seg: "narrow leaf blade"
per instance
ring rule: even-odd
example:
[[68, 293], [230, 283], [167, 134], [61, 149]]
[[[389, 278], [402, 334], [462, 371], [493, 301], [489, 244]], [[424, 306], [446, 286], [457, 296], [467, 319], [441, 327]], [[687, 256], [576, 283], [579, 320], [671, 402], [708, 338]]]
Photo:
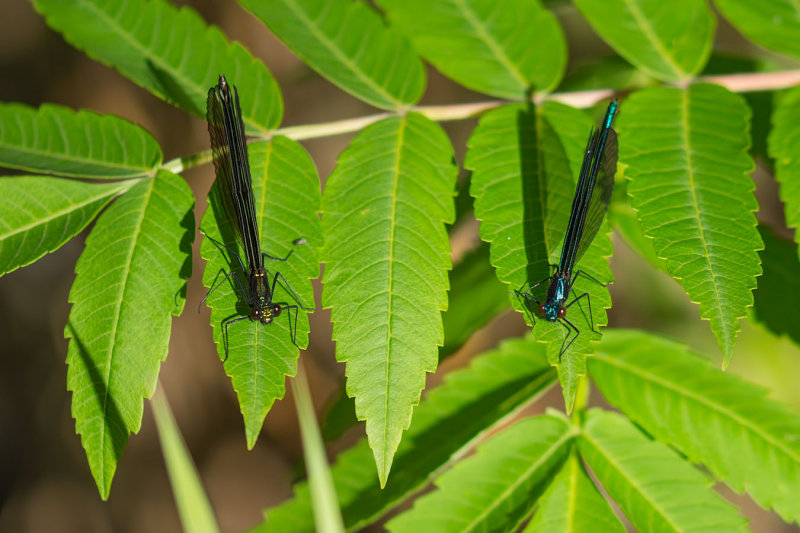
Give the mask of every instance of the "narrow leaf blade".
[[160, 98], [198, 116], [204, 117], [208, 87], [215, 83], [218, 75], [223, 74], [240, 89], [242, 113], [247, 131], [253, 134], [264, 134], [280, 125], [283, 111], [282, 99], [276, 82], [262, 62], [256, 59], [240, 44], [229, 42], [218, 28], [206, 25], [196, 12], [188, 8], [177, 9], [162, 0], [149, 1], [107, 2], [100, 0], [78, 0], [66, 3], [59, 0], [34, 0], [34, 6], [45, 18], [49, 26], [62, 34], [68, 42], [94, 59], [111, 67]]
[[438, 358], [437, 346], [444, 342], [440, 311], [447, 307], [448, 271], [451, 267], [449, 242], [444, 223], [453, 221], [456, 174], [452, 150], [446, 135], [438, 125], [418, 114], [386, 118], [365, 129], [340, 156], [336, 170], [328, 179], [323, 197], [323, 227], [326, 241], [323, 306], [331, 309], [337, 360], [346, 362], [347, 394], [355, 399], [358, 419], [367, 421], [367, 435], [374, 452], [380, 480], [385, 484], [402, 432], [409, 426], [413, 406], [418, 403], [427, 372], [435, 371]]
[[121, 118], [110, 115], [101, 115], [85, 110], [76, 112], [61, 106], [46, 104], [37, 109], [16, 103], [0, 104], [0, 166], [50, 174], [87, 178], [128, 178], [153, 176], [162, 159], [161, 149], [153, 137], [142, 128]]
[[684, 288], [691, 300], [700, 304], [700, 316], [708, 320], [722, 350], [725, 366], [730, 361], [741, 318], [752, 303], [752, 291], [761, 272], [757, 252], [763, 245], [756, 228], [757, 221], [753, 213], [758, 207], [753, 192], [754, 184], [747, 175], [755, 166], [748, 152], [748, 110], [741, 97], [717, 85], [699, 84], [686, 89], [654, 88], [637, 92], [627, 100], [618, 122], [620, 137], [620, 162], [624, 165], [632, 204], [638, 215], [645, 235], [651, 238], [657, 255], [666, 261], [667, 270]]
[[[251, 311], [242, 292], [247, 286], [247, 277], [239, 260], [245, 256], [238, 248], [231, 222], [225, 218], [223, 205], [219, 198], [219, 187], [215, 182], [209, 195], [209, 206], [201, 225], [203, 232], [228, 248], [220, 248], [209, 239], [203, 239], [201, 255], [207, 262], [203, 277], [203, 284], [208, 288], [219, 287], [207, 295], [206, 303], [211, 309], [211, 325], [220, 358], [237, 394], [244, 421], [248, 448], [253, 447], [269, 410], [276, 399], [282, 398], [285, 392], [285, 377], [295, 375], [299, 347], [307, 347], [309, 329], [307, 312], [302, 309], [287, 310], [267, 325], [247, 319], [231, 324], [228, 328], [228, 354], [225, 353], [224, 324], [230, 320], [248, 316]], [[266, 259], [265, 264], [271, 284], [278, 271], [298, 296], [298, 302], [280, 279], [275, 286], [274, 302], [290, 305], [314, 306], [313, 289], [309, 280], [319, 276], [318, 250], [322, 243], [318, 217], [320, 202], [319, 182], [314, 164], [307, 152], [298, 143], [278, 135], [270, 141], [249, 144], [249, 158], [257, 221], [259, 226], [262, 251], [274, 257], [283, 257], [295, 250], [285, 263]], [[297, 346], [291, 342], [295, 316]], [[299, 239], [305, 239], [304, 243], [292, 246]], [[232, 254], [237, 251], [239, 259]]]
[[693, 0], [679, 0], [670, 3], [668, 10], [665, 4], [635, 0], [613, 0], [600, 3], [589, 0], [575, 0], [576, 4], [598, 34], [623, 57], [649, 75], [664, 81], [678, 81], [689, 78], [700, 72], [709, 56], [713, 43], [715, 19], [707, 3]]
[[577, 454], [573, 453], [553, 480], [545, 493], [540, 499], [535, 515], [523, 533], [572, 533], [594, 531], [606, 533], [624, 533], [625, 529], [587, 474]]
[[464, 2], [455, 0], [428, 2], [424, 0], [379, 0], [379, 5], [386, 11], [391, 22], [405, 33], [418, 51], [442, 73], [470, 89], [501, 98], [524, 99], [531, 89], [546, 91], [554, 89], [562, 77], [566, 64], [566, 41], [555, 16], [541, 5], [538, 0], [508, 0], [500, 3], [489, 0], [472, 0]]
[[161, 389], [157, 388], [152, 400], [152, 406], [162, 452], [183, 528], [186, 533], [215, 533], [219, 531], [211, 504], [203, 488], [202, 482], [183, 439], [166, 398]]
[[405, 38], [394, 30], [385, 26], [381, 19], [368, 4], [346, 0], [239, 0], [243, 5], [266, 24], [293, 52], [318, 73], [349, 93], [379, 108], [390, 109], [404, 108], [414, 103], [421, 97], [425, 84], [425, 73], [421, 62]]
[[702, 463], [717, 477], [739, 492], [746, 490], [761, 506], [774, 509], [786, 520], [800, 521], [800, 503], [796, 497], [800, 488], [800, 418], [767, 397], [766, 391], [711, 367], [707, 361], [678, 344], [643, 332], [615, 330], [605, 337], [595, 357], [588, 363], [592, 378], [606, 399], [656, 438], [681, 450], [690, 461]]
[[580, 452], [611, 497], [616, 501], [638, 531], [669, 531], [680, 532], [706, 531], [749, 532], [744, 520], [734, 508], [713, 491], [707, 478], [665, 445], [649, 439], [624, 418], [614, 413], [593, 409], [587, 413], [583, 431], [578, 441]]
[[191, 243], [194, 237], [193, 196], [185, 182], [177, 176], [163, 170], [153, 179], [141, 181], [120, 198], [99, 218], [86, 243], [86, 247], [76, 266], [76, 277], [68, 300], [73, 304], [64, 335], [70, 339], [67, 360], [67, 387], [72, 393], [72, 414], [101, 497], [107, 498], [115, 469], [131, 432], [138, 432], [141, 424], [143, 399], [151, 396], [155, 388], [159, 366], [167, 354], [172, 315], [180, 314], [185, 299], [186, 281], [191, 271]]
[[87, 226], [105, 205], [117, 195], [123, 193], [136, 182], [130, 181], [102, 184], [38, 176], [23, 176], [0, 178], [0, 231], [0, 276], [34, 262], [47, 253], [55, 251]]
[[[348, 530], [357, 530], [377, 521], [410, 495], [420, 490], [448, 464], [468, 451], [472, 442], [511, 414], [534, 402], [556, 382], [556, 375], [546, 359], [545, 347], [529, 337], [504, 342], [499, 348], [475, 357], [468, 367], [446, 375], [443, 384], [429, 392], [417, 408], [410, 428], [400, 444], [394, 463], [394, 472], [383, 489], [370, 470], [371, 450], [365, 440], [339, 455], [331, 469]], [[302, 482], [295, 487], [295, 499], [267, 511], [267, 520], [256, 531], [297, 533], [314, 531], [308, 485]]]
[[[549, 265], [557, 263], [569, 216], [576, 182], [592, 122], [581, 112], [560, 104], [548, 103], [533, 110], [521, 105], [507, 106], [485, 114], [469, 141], [465, 166], [473, 171], [471, 193], [475, 199], [475, 216], [481, 221], [480, 238], [490, 243], [490, 260], [501, 282], [508, 285], [508, 291], [523, 289], [546, 279], [552, 273]], [[567, 409], [571, 410], [580, 376], [585, 374], [585, 358], [593, 350], [588, 305], [575, 306], [571, 319], [581, 333], [559, 360], [565, 336], [565, 326], [538, 319], [533, 331], [541, 341], [547, 342], [550, 361], [558, 370]], [[608, 225], [604, 225], [598, 236], [576, 267], [604, 283], [612, 278], [605, 257], [611, 254]], [[607, 324], [605, 309], [611, 306], [608, 290], [580, 276], [573, 290], [576, 296], [588, 292], [591, 298], [591, 312], [595, 328]], [[514, 308], [524, 312], [527, 323], [532, 323], [531, 314], [512, 293], [510, 297]], [[547, 289], [547, 282], [543, 282], [534, 294], [542, 300]]]
[[425, 529], [445, 532], [494, 531], [510, 531], [528, 515], [551, 478], [559, 469], [568, 456], [574, 431], [566, 420], [559, 417], [545, 415], [520, 421], [478, 447], [476, 454], [460, 462], [436, 481], [437, 490], [423, 496], [416, 500], [412, 509], [397, 516], [385, 525], [391, 533], [417, 532]]

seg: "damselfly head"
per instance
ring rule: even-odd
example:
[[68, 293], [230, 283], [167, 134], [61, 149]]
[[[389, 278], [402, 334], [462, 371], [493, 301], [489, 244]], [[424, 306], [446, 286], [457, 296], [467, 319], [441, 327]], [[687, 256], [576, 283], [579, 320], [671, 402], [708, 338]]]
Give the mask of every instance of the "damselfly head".
[[251, 320], [258, 320], [262, 324], [269, 324], [273, 321], [274, 313], [274, 309], [271, 307], [260, 308], [256, 306], [251, 308], [250, 316]]
[[566, 309], [562, 306], [555, 303], [549, 303], [545, 302], [538, 305], [538, 312], [541, 317], [550, 322], [554, 322], [558, 319], [564, 318], [566, 315]]

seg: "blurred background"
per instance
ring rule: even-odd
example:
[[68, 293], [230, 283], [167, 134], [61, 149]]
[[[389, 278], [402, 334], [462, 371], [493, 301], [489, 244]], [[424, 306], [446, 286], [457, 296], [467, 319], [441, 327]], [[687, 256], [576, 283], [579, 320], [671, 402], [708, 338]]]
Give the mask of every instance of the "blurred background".
[[[71, 417], [65, 362], [67, 344], [63, 332], [69, 310], [67, 299], [78, 257], [87, 232], [33, 264], [0, 279], [0, 532], [176, 532], [181, 530], [147, 400], [141, 432], [132, 436], [120, 462], [108, 502], [101, 502]], [[205, 291], [200, 281], [204, 263], [199, 257], [199, 236], [194, 245], [193, 273], [183, 316], [174, 319], [169, 355], [160, 372], [160, 382], [195, 461], [224, 532], [254, 527], [263, 519], [263, 509], [291, 497], [291, 483], [300, 475], [301, 448], [291, 392], [273, 406], [254, 451], [246, 451], [242, 420], [234, 393], [212, 343], [208, 308], [196, 311]], [[39, 105], [46, 102], [118, 115], [145, 127], [161, 144], [166, 161], [209, 148], [205, 122], [163, 102], [110, 69], [91, 60], [64, 42], [24, 0], [4, 0], [0, 28], [0, 101]], [[271, 70], [282, 90], [285, 108], [284, 126], [315, 123], [367, 115], [377, 112], [316, 75], [292, 55], [261, 23], [232, 1], [186, 1], [209, 22], [220, 26], [230, 39], [240, 41]], [[677, 338], [720, 363], [720, 352], [706, 322], [674, 281], [651, 267], [615, 237], [613, 301], [609, 326], [643, 328]], [[755, 323], [745, 320], [729, 370], [772, 389], [772, 396], [800, 411], [800, 350], [787, 339], [776, 337]], [[328, 311], [320, 310], [320, 285], [315, 281], [317, 311], [312, 315], [310, 348], [301, 354], [319, 413], [338, 397], [345, 367], [335, 361]], [[570, 54], [569, 72], [613, 54], [568, 2], [549, 2], [567, 32]], [[444, 373], [465, 363], [474, 355], [526, 330], [521, 315], [508, 312], [491, 321], [428, 380], [433, 387]], [[775, 184], [763, 160], [754, 175], [761, 209], [757, 216], [786, 238], [792, 235], [785, 227]], [[428, 89], [421, 104], [444, 104], [487, 100], [485, 96], [467, 91], [429, 68]], [[302, 142], [315, 161], [323, 183], [352, 134]], [[759, 509], [747, 498], [723, 489], [724, 496], [739, 504], [758, 532], [799, 532], [800, 528], [783, 524], [776, 515]], [[207, 208], [206, 196], [214, 178], [211, 164], [183, 173], [197, 198], [196, 223]], [[454, 260], [478, 243], [476, 222], [469, 215], [453, 229]], [[734, 54], [762, 55], [722, 21], [717, 30], [718, 48]], [[460, 164], [475, 119], [445, 124]], [[332, 456], [364, 434], [361, 424], [329, 447]], [[553, 390], [534, 409], [541, 412], [548, 406], [563, 409], [560, 390]]]

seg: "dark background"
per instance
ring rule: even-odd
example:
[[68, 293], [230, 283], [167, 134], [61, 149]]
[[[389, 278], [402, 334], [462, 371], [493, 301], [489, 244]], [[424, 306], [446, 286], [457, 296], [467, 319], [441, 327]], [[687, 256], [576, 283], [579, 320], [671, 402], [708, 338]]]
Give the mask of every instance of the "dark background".
[[[38, 532], [181, 531], [180, 524], [167, 478], [148, 401], [140, 433], [132, 436], [119, 465], [108, 502], [101, 502], [72, 420], [66, 382], [64, 325], [69, 311], [67, 298], [86, 231], [55, 252], [0, 279], [0, 532]], [[183, 316], [174, 319], [169, 354], [159, 377], [224, 531], [238, 531], [261, 522], [263, 509], [291, 496], [291, 481], [298, 476], [301, 449], [291, 393], [272, 407], [255, 450], [246, 451], [242, 420], [234, 394], [211, 341], [208, 309], [195, 312], [205, 292], [200, 280], [204, 264], [198, 254], [199, 239], [194, 243], [193, 271]], [[48, 28], [29, 3], [19, 0], [3, 0], [0, 22], [0, 101], [39, 105], [46, 102], [118, 115], [144, 126], [162, 145], [165, 161], [207, 149], [209, 144], [205, 122], [165, 103], [111, 69], [87, 58]], [[377, 112], [308, 70], [257, 20], [232, 1], [201, 0], [189, 4], [264, 61], [282, 88], [285, 107], [284, 126], [315, 123], [361, 116]], [[719, 360], [719, 351], [708, 327], [677, 284], [645, 263], [615, 239], [612, 326], [643, 327], [676, 337]], [[772, 388], [775, 396], [800, 409], [800, 392], [795, 384], [800, 371], [800, 350], [787, 341], [774, 338], [760, 327], [745, 323], [729, 370]], [[320, 284], [315, 282], [317, 301], [309, 349], [302, 356], [319, 412], [338, 394], [345, 368], [335, 361], [328, 312], [320, 310]], [[593, 33], [570, 4], [551, 3], [568, 33], [571, 67], [612, 53]], [[443, 372], [466, 363], [469, 357], [525, 330], [520, 315], [509, 312], [482, 329], [428, 381], [437, 384]], [[441, 104], [488, 100], [456, 85], [429, 68], [429, 85], [422, 104]], [[324, 180], [353, 135], [342, 135], [304, 142]], [[786, 234], [776, 187], [768, 173], [757, 171], [760, 216]], [[742, 506], [758, 532], [800, 531], [753, 505], [748, 498], [723, 493]], [[183, 173], [197, 198], [196, 223], [200, 222], [213, 176], [211, 164]], [[454, 229], [454, 259], [477, 242], [476, 224], [469, 219]], [[445, 124], [461, 163], [474, 119]], [[733, 30], [721, 23], [716, 37], [726, 50], [753, 50]], [[535, 409], [540, 412], [548, 405], [563, 409], [560, 390], [553, 390]], [[334, 455], [364, 431], [360, 426], [329, 448]]]

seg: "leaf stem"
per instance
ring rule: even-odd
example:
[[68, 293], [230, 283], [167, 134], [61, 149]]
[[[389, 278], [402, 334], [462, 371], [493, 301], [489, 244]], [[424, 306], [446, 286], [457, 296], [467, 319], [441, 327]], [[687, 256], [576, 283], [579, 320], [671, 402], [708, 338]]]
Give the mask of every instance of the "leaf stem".
[[[681, 84], [679, 86], [701, 82], [718, 84], [736, 93], [784, 89], [800, 84], [800, 69], [782, 71], [702, 76]], [[277, 129], [265, 136], [253, 137], [250, 142], [268, 140], [278, 134], [297, 141], [356, 132], [397, 112], [382, 112], [377, 114], [331, 122], [286, 127]], [[434, 121], [441, 122], [469, 119], [480, 115], [487, 111], [513, 102], [501, 100], [494, 100], [463, 104], [428, 106], [413, 106], [406, 110], [397, 113], [411, 111], [419, 113]], [[615, 95], [617, 91], [610, 89], [602, 89], [544, 94], [534, 97], [535, 102], [556, 101], [578, 108], [586, 108]], [[211, 161], [211, 151], [207, 150], [191, 156], [169, 160], [162, 167], [176, 173]]]

